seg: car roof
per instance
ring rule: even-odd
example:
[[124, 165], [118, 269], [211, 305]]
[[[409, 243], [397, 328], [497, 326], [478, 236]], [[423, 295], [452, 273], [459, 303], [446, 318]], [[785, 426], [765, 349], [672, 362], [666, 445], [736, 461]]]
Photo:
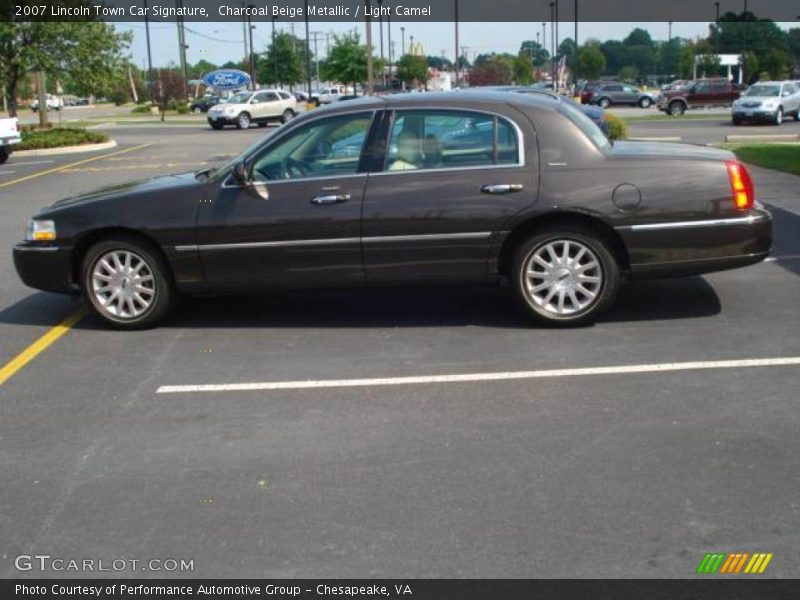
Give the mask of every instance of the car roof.
[[548, 94], [511, 94], [506, 91], [485, 91], [463, 90], [447, 92], [432, 92], [420, 94], [403, 94], [375, 97], [362, 97], [343, 103], [329, 105], [312, 111], [318, 114], [323, 111], [327, 114], [343, 112], [352, 112], [353, 108], [372, 109], [416, 108], [455, 108], [492, 110], [501, 110], [511, 105], [525, 107], [555, 110], [563, 101], [559, 96]]

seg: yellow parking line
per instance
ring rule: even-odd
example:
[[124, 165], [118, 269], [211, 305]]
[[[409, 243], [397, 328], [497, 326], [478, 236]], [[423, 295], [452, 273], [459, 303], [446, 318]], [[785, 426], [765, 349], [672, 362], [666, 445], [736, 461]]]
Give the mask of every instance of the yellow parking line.
[[86, 307], [81, 307], [71, 314], [60, 323], [53, 327], [19, 354], [3, 366], [0, 370], [0, 385], [4, 384], [20, 370], [64, 335], [87, 315], [88, 311]]
[[148, 143], [101, 156], [97, 156], [54, 168], [45, 170], [0, 184], [0, 188], [2, 188], [33, 179], [45, 175], [54, 173], [94, 161], [105, 159], [139, 150], [152, 145]]

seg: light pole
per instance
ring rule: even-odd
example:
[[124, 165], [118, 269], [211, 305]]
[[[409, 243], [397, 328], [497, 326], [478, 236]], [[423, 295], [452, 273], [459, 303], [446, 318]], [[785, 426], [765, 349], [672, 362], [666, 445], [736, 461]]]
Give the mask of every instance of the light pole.
[[[374, 74], [372, 38], [371, 19], [371, 0], [365, 0], [365, 20], [366, 36], [367, 58], [367, 85], [366, 94], [370, 96], [374, 95]], [[352, 92], [356, 93], [355, 88]]]
[[277, 55], [275, 47], [276, 37], [276, 24], [277, 16], [272, 16], [272, 44], [271, 49], [273, 64], [273, 73], [275, 81], [276, 87], [278, 82], [278, 70]]
[[401, 45], [402, 53], [403, 57], [406, 53], [405, 38], [405, 27], [401, 27]]
[[389, 74], [389, 84], [391, 85], [393, 78], [393, 48], [391, 36], [391, 10], [387, 16], [387, 25], [388, 45], [387, 43]]
[[555, 76], [556, 62], [555, 51], [554, 47], [555, 33], [554, 14], [555, 16], [555, 2], [549, 2], [550, 10], [551, 36], [551, 78], [555, 88]]
[[715, 2], [716, 14], [715, 20], [716, 30], [715, 40], [716, 42], [715, 46], [716, 46], [715, 50], [717, 57], [721, 51], [719, 50], [720, 46], [720, 1]]
[[383, 68], [384, 58], [384, 46], [383, 25], [383, 21], [382, 4], [383, 0], [377, 0], [379, 11], [379, 33], [380, 53], [381, 65], [382, 63], [381, 72], [381, 81], [385, 87], [385, 80]]
[[459, 78], [458, 59], [459, 37], [459, 0], [454, 0], [455, 4], [454, 8], [455, 10], [455, 49], [454, 58], [455, 86], [459, 88]]
[[[312, 79], [311, 66], [309, 24], [308, 0], [305, 0], [304, 4], [305, 8], [304, 14], [305, 18], [305, 43], [306, 61], [307, 83], [307, 88], [308, 98], [310, 102], [312, 91]], [[315, 47], [316, 45], [316, 35], [315, 37]]]
[[147, 3], [147, 0], [144, 0], [145, 16], [146, 39], [148, 62], [148, 77], [150, 96], [152, 105], [155, 105], [155, 98], [153, 82], [152, 54], [151, 49], [151, 44], [149, 23]]
[[578, 31], [579, 17], [579, 11], [578, 0], [575, 0], [574, 6], [575, 10], [574, 30], [574, 44], [575, 50], [572, 68], [574, 73], [574, 81], [577, 91], [578, 81], [579, 57]]

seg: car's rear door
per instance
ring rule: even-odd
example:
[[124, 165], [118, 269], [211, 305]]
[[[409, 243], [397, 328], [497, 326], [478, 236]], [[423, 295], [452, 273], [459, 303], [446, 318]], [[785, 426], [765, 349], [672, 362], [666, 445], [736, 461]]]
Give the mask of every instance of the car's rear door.
[[538, 173], [532, 127], [521, 115], [516, 119], [477, 110], [433, 108], [398, 110], [392, 114], [387, 130], [388, 143], [380, 172], [370, 174], [364, 201], [362, 239], [367, 284], [473, 281], [486, 281], [489, 248], [508, 218], [536, 201], [538, 188]]
[[369, 110], [316, 118], [278, 135], [264, 146], [248, 155], [245, 164], [254, 185], [243, 186], [230, 173], [200, 205], [197, 230], [198, 250], [210, 289], [234, 289], [264, 287], [314, 287], [360, 285], [364, 282], [360, 235], [362, 201], [367, 176], [362, 164], [362, 155], [376, 112]]

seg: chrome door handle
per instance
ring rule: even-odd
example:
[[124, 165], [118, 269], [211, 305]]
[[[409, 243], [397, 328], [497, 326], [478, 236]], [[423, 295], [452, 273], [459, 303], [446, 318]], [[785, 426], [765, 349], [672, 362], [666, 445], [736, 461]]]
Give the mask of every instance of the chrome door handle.
[[318, 196], [312, 199], [310, 203], [317, 205], [330, 205], [342, 203], [349, 201], [351, 198], [350, 194], [339, 194], [335, 195]]
[[493, 185], [486, 185], [481, 188], [481, 192], [489, 194], [496, 194], [498, 195], [515, 193], [523, 190], [524, 186], [520, 184], [495, 184]]

